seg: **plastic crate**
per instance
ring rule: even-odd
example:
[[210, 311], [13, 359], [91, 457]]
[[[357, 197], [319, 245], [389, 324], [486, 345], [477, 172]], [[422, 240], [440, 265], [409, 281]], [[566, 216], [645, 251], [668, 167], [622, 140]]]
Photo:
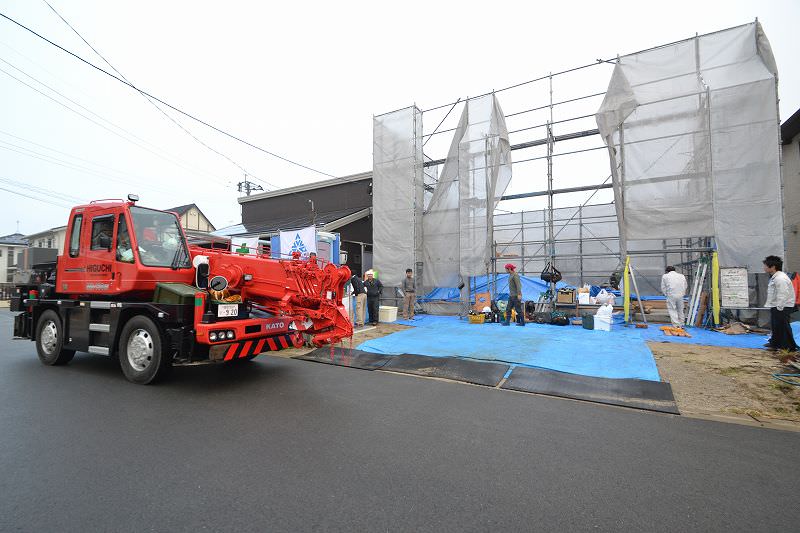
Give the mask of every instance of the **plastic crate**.
[[483, 314], [477, 314], [473, 315], [468, 315], [468, 320], [470, 324], [483, 324], [485, 321], [485, 315]]

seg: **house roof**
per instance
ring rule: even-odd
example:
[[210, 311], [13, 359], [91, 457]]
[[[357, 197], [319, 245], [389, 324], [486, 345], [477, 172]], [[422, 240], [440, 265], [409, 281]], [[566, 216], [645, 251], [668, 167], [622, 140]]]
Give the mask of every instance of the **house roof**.
[[372, 171], [360, 173], [332, 179], [319, 181], [281, 189], [241, 197], [237, 200], [241, 204], [252, 201], [268, 198], [276, 197], [318, 189], [340, 184], [347, 182], [357, 182], [372, 179]]
[[781, 125], [781, 133], [782, 145], [790, 144], [795, 137], [800, 133], [800, 109], [799, 109]]
[[179, 214], [180, 215], [182, 215], [188, 211], [193, 207], [197, 208], [199, 210], [196, 205], [197, 204], [192, 203], [188, 204], [170, 208], [165, 209], [165, 211], [175, 212]]
[[57, 232], [62, 230], [66, 230], [67, 225], [52, 228], [32, 234], [27, 235], [25, 239], [31, 240], [34, 238], [45, 235]]
[[[212, 235], [229, 237], [234, 236], [257, 235], [267, 235], [276, 234], [283, 230], [292, 230], [312, 226], [311, 214], [307, 214], [256, 223], [243, 223], [222, 228], [212, 233]], [[371, 213], [371, 208], [358, 207], [315, 214], [314, 222], [319, 230], [328, 231], [333, 231], [345, 225], [365, 217]]]
[[200, 209], [195, 203], [187, 204], [175, 207], [165, 209], [165, 211], [177, 213], [179, 216], [183, 216], [187, 212], [193, 208], [197, 209], [198, 212], [208, 221], [212, 228], [214, 227], [213, 223], [208, 218]]
[[4, 236], [0, 236], [0, 244], [15, 245], [27, 245], [28, 242], [24, 235], [20, 233], [15, 233], [8, 235]]

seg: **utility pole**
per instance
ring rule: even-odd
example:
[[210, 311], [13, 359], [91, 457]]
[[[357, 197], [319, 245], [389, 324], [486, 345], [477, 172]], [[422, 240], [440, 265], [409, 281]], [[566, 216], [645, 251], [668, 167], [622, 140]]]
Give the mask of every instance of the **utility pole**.
[[264, 190], [262, 186], [252, 182], [248, 180], [247, 174], [245, 174], [245, 179], [237, 184], [238, 192], [240, 193], [244, 191], [247, 197], [251, 195], [251, 191], [262, 191]]

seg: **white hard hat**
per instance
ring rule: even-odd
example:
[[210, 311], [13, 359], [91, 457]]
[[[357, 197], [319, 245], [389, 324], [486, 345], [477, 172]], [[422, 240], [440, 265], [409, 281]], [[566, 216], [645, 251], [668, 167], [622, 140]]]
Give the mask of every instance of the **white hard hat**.
[[482, 312], [486, 313], [491, 312], [491, 308], [489, 306], [485, 306], [482, 311]]

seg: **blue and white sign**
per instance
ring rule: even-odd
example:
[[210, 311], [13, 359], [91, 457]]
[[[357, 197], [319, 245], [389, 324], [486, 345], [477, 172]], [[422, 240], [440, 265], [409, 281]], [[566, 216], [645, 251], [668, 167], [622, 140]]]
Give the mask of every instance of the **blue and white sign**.
[[300, 252], [302, 258], [307, 258], [311, 252], [317, 253], [315, 226], [299, 229], [301, 230], [280, 231], [280, 246], [281, 256], [286, 258], [291, 256], [292, 252]]

